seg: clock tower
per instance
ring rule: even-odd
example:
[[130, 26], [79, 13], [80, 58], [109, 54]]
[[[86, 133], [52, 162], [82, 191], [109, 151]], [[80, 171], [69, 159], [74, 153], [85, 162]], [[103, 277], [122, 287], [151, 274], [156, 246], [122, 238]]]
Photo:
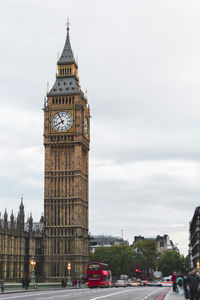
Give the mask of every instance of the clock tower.
[[61, 55], [57, 62], [56, 80], [52, 88], [47, 94], [44, 106], [44, 136], [45, 158], [45, 164], [44, 209], [44, 223], [45, 242], [44, 265], [45, 279], [48, 281], [59, 281], [67, 276], [67, 266], [71, 265], [71, 273], [72, 277], [77, 279], [86, 276], [86, 268], [89, 257], [88, 216], [88, 158], [90, 135], [90, 112], [86, 97], [80, 87], [78, 73], [78, 66], [73, 54], [71, 47], [69, 33], [69, 20], [67, 23], [67, 35], [65, 44]]

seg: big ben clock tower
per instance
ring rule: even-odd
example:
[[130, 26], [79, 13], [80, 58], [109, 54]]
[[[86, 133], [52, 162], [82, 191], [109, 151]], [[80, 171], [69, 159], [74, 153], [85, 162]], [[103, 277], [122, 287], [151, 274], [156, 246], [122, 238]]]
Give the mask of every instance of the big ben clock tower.
[[90, 134], [90, 112], [87, 100], [80, 88], [78, 74], [78, 66], [74, 58], [70, 43], [69, 32], [69, 20], [67, 23], [67, 36], [63, 51], [57, 63], [57, 68], [56, 79], [52, 89], [48, 92], [46, 101], [44, 107], [44, 135], [45, 157], [45, 185], [44, 189], [45, 249], [44, 257], [45, 277], [47, 281], [59, 281], [67, 276], [67, 266], [70, 262], [71, 268], [71, 275], [75, 278], [80, 278], [86, 274], [86, 267], [89, 257], [88, 220], [88, 158]]

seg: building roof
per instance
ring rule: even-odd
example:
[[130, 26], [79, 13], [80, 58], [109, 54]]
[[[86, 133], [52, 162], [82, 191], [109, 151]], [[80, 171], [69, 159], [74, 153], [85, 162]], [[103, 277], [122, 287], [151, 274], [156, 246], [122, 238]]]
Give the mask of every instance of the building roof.
[[64, 47], [61, 55], [57, 63], [59, 64], [57, 65], [62, 64], [71, 63], [75, 63], [75, 61], [73, 53], [70, 42], [69, 31], [69, 24], [67, 27], [67, 35]]
[[48, 96], [54, 96], [69, 95], [67, 94], [71, 95], [75, 94], [80, 93], [80, 89], [78, 81], [73, 77], [71, 76], [69, 77], [56, 78], [56, 80], [52, 88], [48, 94]]
[[[47, 95], [47, 96], [76, 95], [82, 93], [80, 87], [78, 79], [75, 76], [71, 75], [66, 75], [61, 77], [57, 76], [56, 80], [52, 88], [48, 94]], [[57, 65], [63, 65], [74, 64], [76, 68], [78, 68], [73, 53], [70, 42], [69, 31], [69, 21], [67, 24], [67, 35], [64, 47], [61, 55], [57, 63]]]

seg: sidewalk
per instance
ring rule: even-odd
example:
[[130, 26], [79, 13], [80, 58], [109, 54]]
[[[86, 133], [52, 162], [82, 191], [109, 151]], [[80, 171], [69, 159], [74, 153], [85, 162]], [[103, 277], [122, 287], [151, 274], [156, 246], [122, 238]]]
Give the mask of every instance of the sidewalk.
[[168, 293], [165, 298], [165, 300], [185, 300], [185, 296], [184, 295], [182, 296], [177, 293], [173, 292], [172, 288]]

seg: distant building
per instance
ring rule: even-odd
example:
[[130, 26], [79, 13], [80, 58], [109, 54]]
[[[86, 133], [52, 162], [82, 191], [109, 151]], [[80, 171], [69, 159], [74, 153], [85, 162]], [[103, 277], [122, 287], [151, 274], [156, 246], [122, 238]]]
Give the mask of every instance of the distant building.
[[190, 263], [191, 267], [194, 267], [198, 269], [199, 271], [200, 267], [200, 206], [198, 207], [196, 207], [194, 214], [190, 223], [189, 232], [189, 238], [190, 242], [189, 247], [189, 253]]
[[165, 235], [162, 236], [158, 235], [156, 236], [158, 237], [146, 238], [142, 236], [135, 236], [134, 238], [133, 245], [134, 247], [135, 243], [141, 240], [154, 240], [156, 243], [157, 247], [157, 251], [158, 255], [160, 255], [164, 253], [165, 251], [170, 250], [175, 250], [179, 252], [178, 248], [176, 247], [172, 241], [173, 240], [170, 240], [169, 236], [165, 234]]
[[94, 235], [90, 237], [90, 252], [93, 253], [95, 252], [96, 248], [101, 247], [110, 247], [114, 245], [119, 245], [124, 244], [122, 245], [127, 245], [129, 244], [128, 241], [125, 240], [119, 237], [110, 236], [102, 235]]

